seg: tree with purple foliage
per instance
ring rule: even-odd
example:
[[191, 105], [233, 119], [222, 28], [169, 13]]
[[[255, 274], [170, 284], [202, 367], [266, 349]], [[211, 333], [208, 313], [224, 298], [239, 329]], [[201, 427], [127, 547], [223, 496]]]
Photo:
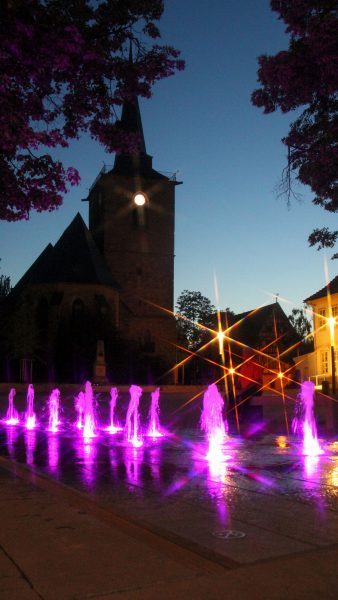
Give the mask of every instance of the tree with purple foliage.
[[[310, 186], [314, 194], [313, 203], [332, 213], [338, 212], [338, 11], [337, 0], [270, 0], [271, 7], [287, 25], [286, 31], [290, 36], [289, 49], [278, 52], [275, 56], [259, 56], [258, 80], [262, 87], [253, 92], [252, 101], [255, 106], [263, 107], [266, 114], [280, 109], [284, 113], [298, 109], [304, 109], [291, 125], [288, 134], [282, 141], [288, 149], [288, 163], [283, 175], [282, 188], [286, 194], [289, 202], [293, 192], [292, 185], [293, 177], [303, 184]], [[309, 236], [309, 246], [317, 245], [317, 249], [334, 246], [338, 237], [338, 230], [331, 231], [326, 227], [315, 229]]]
[[[119, 128], [116, 110], [125, 100], [131, 100], [137, 95], [150, 98], [152, 86], [157, 80], [167, 77], [184, 68], [184, 62], [179, 59], [179, 51], [170, 46], [160, 46], [153, 41], [161, 36], [157, 24], [163, 12], [163, 0], [103, 0], [96, 2], [89, 0], [0, 0], [0, 68], [2, 75], [0, 83], [0, 219], [11, 221], [28, 219], [31, 210], [52, 211], [62, 204], [63, 196], [71, 186], [79, 182], [79, 174], [75, 168], [66, 169], [60, 161], [53, 159], [47, 149], [67, 147], [70, 141], [86, 131], [109, 151], [134, 151], [139, 140], [132, 134], [127, 134]], [[136, 56], [133, 62], [129, 58], [129, 46], [136, 48]], [[140, 32], [145, 42], [139, 42]]]

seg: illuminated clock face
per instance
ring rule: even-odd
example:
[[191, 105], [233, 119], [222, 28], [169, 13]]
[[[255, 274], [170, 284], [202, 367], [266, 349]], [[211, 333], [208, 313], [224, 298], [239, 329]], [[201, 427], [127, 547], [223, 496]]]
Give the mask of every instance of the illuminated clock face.
[[134, 199], [134, 203], [138, 206], [144, 206], [146, 202], [146, 198], [144, 194], [140, 192], [136, 194], [135, 193]]

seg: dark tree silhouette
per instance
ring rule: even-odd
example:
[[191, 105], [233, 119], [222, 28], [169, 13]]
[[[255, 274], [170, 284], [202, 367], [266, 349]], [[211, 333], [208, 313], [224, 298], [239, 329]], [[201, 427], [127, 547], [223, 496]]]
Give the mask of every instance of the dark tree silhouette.
[[[154, 82], [169, 76], [185, 65], [179, 58], [179, 52], [170, 46], [163, 46], [153, 43], [160, 35], [157, 23], [163, 12], [163, 0], [101, 0], [97, 3], [90, 0], [0, 0], [0, 178], [1, 182], [0, 219], [12, 221], [29, 218], [30, 210], [51, 211], [61, 205], [64, 193], [79, 181], [79, 173], [73, 167], [66, 169], [61, 162], [52, 158], [47, 149], [67, 146], [70, 140], [77, 138], [84, 130], [103, 144], [108, 151], [124, 150], [133, 151], [138, 141], [135, 135], [123, 133], [119, 127], [115, 110], [126, 100], [131, 100], [137, 95], [149, 98]], [[133, 63], [129, 57], [129, 44], [135, 47]], [[139, 43], [138, 32], [142, 32], [143, 43]]]
[[177, 300], [177, 312], [176, 316], [179, 341], [190, 349], [193, 350], [197, 349], [207, 337], [207, 332], [206, 328], [214, 326], [216, 308], [211, 304], [210, 300], [199, 292], [195, 291], [183, 290]]
[[[0, 276], [0, 300], [9, 294], [11, 290], [10, 277], [2, 274]], [[0, 261], [1, 263], [1, 258]]]
[[[314, 194], [313, 203], [332, 213], [338, 212], [338, 22], [338, 9], [336, 0], [270, 0], [271, 7], [287, 25], [286, 31], [290, 36], [289, 49], [280, 51], [274, 56], [263, 55], [259, 57], [258, 80], [262, 87], [253, 92], [252, 101], [255, 106], [263, 107], [265, 113], [271, 113], [279, 109], [285, 113], [299, 108], [304, 109], [291, 125], [288, 134], [282, 141], [288, 149], [288, 162], [283, 176], [282, 187], [289, 201], [293, 193], [292, 182], [294, 177], [303, 184], [310, 186]], [[318, 245], [317, 249], [324, 247], [333, 247], [338, 237], [338, 230], [329, 231], [328, 228], [317, 228], [309, 237], [309, 245]]]
[[303, 307], [303, 309], [293, 309], [289, 318], [291, 323], [302, 340], [305, 340], [310, 333], [312, 328], [310, 322], [307, 317], [306, 311]]

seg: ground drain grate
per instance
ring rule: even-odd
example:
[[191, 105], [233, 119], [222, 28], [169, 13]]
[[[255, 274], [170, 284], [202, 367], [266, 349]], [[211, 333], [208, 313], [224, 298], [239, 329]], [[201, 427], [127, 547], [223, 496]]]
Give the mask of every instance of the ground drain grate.
[[245, 537], [246, 535], [244, 532], [236, 530], [227, 529], [225, 530], [219, 530], [212, 533], [213, 536], [218, 538], [221, 539], [240, 539]]

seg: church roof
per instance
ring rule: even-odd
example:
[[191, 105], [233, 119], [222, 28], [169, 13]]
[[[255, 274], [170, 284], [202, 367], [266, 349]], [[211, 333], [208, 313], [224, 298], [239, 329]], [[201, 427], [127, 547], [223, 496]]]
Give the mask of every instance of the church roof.
[[316, 299], [325, 298], [327, 295], [328, 291], [332, 294], [338, 293], [338, 275], [332, 280], [331, 280], [329, 284], [318, 291], [309, 297], [304, 300], [306, 303]]
[[102, 284], [117, 287], [115, 282], [102, 256], [96, 246], [91, 234], [78, 212], [73, 220], [63, 233], [54, 247], [50, 243], [16, 285], [14, 291], [25, 285], [45, 283], [58, 283]]
[[[248, 311], [235, 315], [229, 315], [228, 319], [228, 323], [232, 328], [229, 336], [234, 339], [250, 346], [255, 347], [259, 340], [263, 342], [265, 338], [274, 337], [274, 317], [276, 317], [278, 328], [278, 335], [281, 335], [281, 346], [288, 345], [299, 341], [299, 337], [285, 313], [278, 302], [260, 307], [254, 310]], [[283, 340], [285, 335], [287, 339]]]

